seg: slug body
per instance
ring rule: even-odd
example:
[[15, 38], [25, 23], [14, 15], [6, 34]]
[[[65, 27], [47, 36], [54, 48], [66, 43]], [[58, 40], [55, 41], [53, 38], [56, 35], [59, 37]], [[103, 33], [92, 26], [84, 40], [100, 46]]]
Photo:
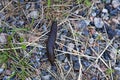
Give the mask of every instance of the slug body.
[[54, 52], [55, 44], [57, 33], [57, 21], [52, 21], [52, 24], [51, 29], [49, 33], [47, 44], [46, 43], [47, 53], [48, 59], [53, 66], [55, 60], [55, 56]]

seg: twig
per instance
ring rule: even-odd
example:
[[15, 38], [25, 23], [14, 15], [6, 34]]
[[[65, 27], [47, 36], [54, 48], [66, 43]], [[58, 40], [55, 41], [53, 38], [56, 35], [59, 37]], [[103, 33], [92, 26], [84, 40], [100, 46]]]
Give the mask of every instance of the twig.
[[4, 11], [4, 9], [8, 7], [8, 5], [10, 5], [11, 4], [13, 0], [11, 0], [4, 8], [0, 10], [0, 13]]
[[[109, 67], [105, 61], [100, 57], [100, 59], [106, 66], [106, 67], [110, 68]], [[95, 50], [91, 47], [90, 47], [93, 52], [98, 56], [99, 56]]]
[[15, 49], [21, 49], [23, 47], [16, 47], [12, 48], [8, 48], [0, 49], [0, 51], [3, 51]]
[[98, 57], [95, 62], [97, 63], [99, 58], [100, 58], [107, 49], [112, 43], [115, 38], [116, 37], [114, 37], [105, 48]]
[[47, 70], [54, 78], [59, 79], [58, 76], [48, 69]]

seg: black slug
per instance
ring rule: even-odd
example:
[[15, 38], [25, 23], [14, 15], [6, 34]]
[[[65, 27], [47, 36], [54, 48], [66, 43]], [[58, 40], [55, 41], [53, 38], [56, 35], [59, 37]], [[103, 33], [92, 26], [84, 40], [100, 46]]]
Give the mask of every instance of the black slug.
[[46, 46], [48, 59], [53, 66], [55, 60], [55, 56], [54, 52], [55, 44], [57, 33], [57, 21], [52, 21], [51, 30], [50, 30], [47, 42]]

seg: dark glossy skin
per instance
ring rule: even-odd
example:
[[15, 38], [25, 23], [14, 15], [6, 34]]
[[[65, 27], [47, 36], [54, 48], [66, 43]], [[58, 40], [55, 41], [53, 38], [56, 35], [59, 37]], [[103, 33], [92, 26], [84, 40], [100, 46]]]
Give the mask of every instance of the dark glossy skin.
[[57, 33], [57, 21], [52, 21], [52, 24], [51, 29], [49, 33], [48, 40], [46, 45], [47, 51], [48, 59], [53, 66], [55, 60], [55, 56], [54, 52], [55, 44]]

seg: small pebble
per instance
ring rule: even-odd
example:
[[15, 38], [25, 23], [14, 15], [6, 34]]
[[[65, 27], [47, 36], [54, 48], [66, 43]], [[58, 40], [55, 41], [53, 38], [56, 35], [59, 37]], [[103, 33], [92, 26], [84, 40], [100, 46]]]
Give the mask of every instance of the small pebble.
[[68, 58], [65, 58], [64, 62], [67, 63], [68, 62]]
[[90, 20], [85, 20], [86, 25], [88, 26], [90, 22]]
[[31, 7], [31, 3], [27, 3], [25, 8], [28, 9]]
[[110, 56], [112, 60], [113, 58], [113, 61], [116, 57], [117, 51], [118, 53], [117, 49], [113, 48], [111, 49], [111, 53]]
[[116, 8], [119, 6], [120, 6], [120, 1], [118, 0], [113, 0], [112, 3], [113, 7]]
[[113, 18], [112, 21], [113, 22], [117, 24], [119, 24], [120, 23], [118, 19]]
[[61, 32], [62, 35], [67, 35], [68, 31], [67, 29], [62, 29]]
[[17, 26], [15, 27], [22, 27], [24, 25], [24, 21], [17, 21], [15, 25]]
[[64, 68], [67, 72], [70, 68], [69, 64], [67, 63], [65, 63]]
[[101, 18], [94, 18], [94, 23], [96, 28], [102, 28], [104, 24], [104, 23]]
[[7, 42], [6, 35], [5, 33], [1, 33], [0, 36], [0, 43], [6, 43]]
[[0, 74], [5, 70], [2, 68], [0, 68]]
[[110, 18], [109, 19], [109, 14], [107, 14], [103, 16], [103, 20], [109, 20]]
[[118, 71], [119, 71], [120, 74], [120, 67], [115, 67], [114, 69]]
[[94, 40], [93, 38], [90, 38], [89, 41], [90, 44], [93, 44]]
[[119, 6], [117, 8], [120, 12], [120, 6]]
[[44, 31], [47, 31], [47, 27], [45, 23], [43, 26], [42, 26]]
[[[78, 22], [78, 28], [83, 28], [87, 27], [87, 26], [89, 22], [85, 21], [86, 20], [82, 20]], [[86, 24], [86, 22], [87, 22], [87, 23]]]
[[86, 16], [87, 12], [86, 10], [81, 10], [83, 11], [80, 11], [78, 15], [80, 15], [84, 17]]
[[0, 10], [3, 8], [2, 3], [0, 3]]
[[100, 47], [96, 46], [92, 48], [98, 53], [99, 52], [99, 48]]
[[82, 33], [82, 35], [87, 36], [89, 36], [89, 31], [86, 29], [84, 29]]
[[94, 32], [92, 36], [93, 40], [94, 39], [98, 38], [99, 34], [96, 32]]
[[0, 20], [4, 20], [5, 18], [5, 14], [4, 13], [0, 13]]
[[48, 75], [48, 72], [46, 70], [42, 70], [41, 73], [43, 76]]
[[45, 76], [41, 76], [42, 80], [50, 80], [51, 75], [47, 75]]
[[97, 15], [96, 12], [92, 12], [91, 15], [94, 17]]
[[116, 35], [120, 37], [120, 30], [119, 29], [115, 29]]
[[78, 61], [78, 56], [76, 56], [70, 55], [72, 61]]
[[107, 30], [107, 31], [109, 39], [113, 39], [111, 38], [115, 37], [116, 33], [116, 31], [110, 28]]
[[108, 13], [108, 10], [104, 8], [102, 11], [104, 13]]
[[118, 76], [118, 80], [120, 80], [120, 67], [116, 67], [114, 68], [115, 72], [115, 75]]
[[111, 2], [111, 0], [105, 0], [106, 2], [106, 4], [110, 4]]
[[117, 43], [114, 43], [113, 46], [116, 50], [119, 46]]
[[37, 11], [33, 11], [29, 13], [28, 16], [29, 17], [36, 19], [39, 17], [39, 12]]
[[110, 15], [113, 16], [117, 16], [118, 14], [118, 10], [116, 9], [114, 9], [110, 11]]
[[51, 70], [56, 73], [57, 69], [58, 68], [54, 65], [55, 66], [51, 66]]
[[97, 16], [100, 16], [98, 15], [102, 12], [98, 9], [95, 10]]
[[87, 48], [85, 52], [85, 54], [90, 55], [91, 55], [92, 51], [91, 52], [90, 48]]
[[79, 70], [80, 66], [79, 61], [77, 61], [73, 62], [74, 71], [75, 70]]
[[87, 59], [83, 58], [81, 60], [82, 64], [86, 67], [89, 67], [90, 65], [90, 63]]
[[95, 77], [91, 77], [93, 78], [90, 80], [99, 80]]
[[65, 55], [63, 54], [61, 55], [60, 55], [57, 57], [59, 61], [64, 61], [65, 59]]
[[71, 52], [74, 48], [75, 45], [73, 43], [69, 43], [68, 46], [68, 51], [70, 51]]
[[67, 40], [65, 39], [65, 35], [60, 35], [60, 39], [63, 41]]
[[106, 4], [105, 7], [106, 10], [107, 8], [108, 12], [112, 11], [113, 8], [112, 7], [110, 4]]

